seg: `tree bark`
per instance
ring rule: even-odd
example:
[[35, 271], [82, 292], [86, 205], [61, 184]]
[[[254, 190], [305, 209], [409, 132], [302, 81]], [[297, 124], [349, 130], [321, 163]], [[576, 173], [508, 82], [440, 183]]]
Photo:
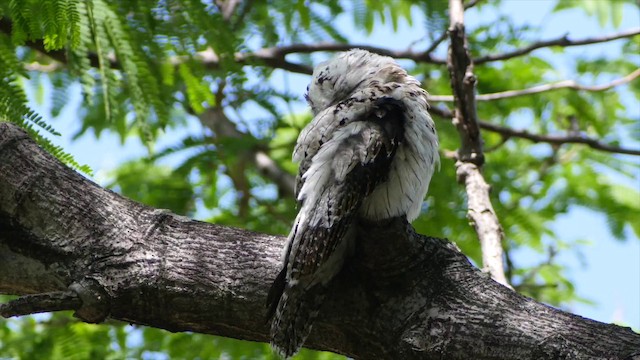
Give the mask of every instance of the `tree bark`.
[[[0, 123], [0, 293], [28, 296], [0, 308], [4, 316], [50, 310], [73, 309], [82, 320], [96, 323], [108, 318], [175, 331], [191, 331], [256, 341], [268, 341], [265, 301], [270, 282], [277, 274], [284, 238], [196, 221], [136, 203], [98, 186], [65, 166], [37, 146], [22, 130], [8, 123]], [[601, 323], [555, 309], [510, 291], [473, 267], [450, 241], [418, 235], [405, 220], [392, 219], [382, 224], [362, 224], [355, 254], [332, 285], [332, 296], [324, 306], [306, 344], [309, 348], [332, 351], [358, 359], [630, 359], [640, 355], [640, 336], [627, 328]]]

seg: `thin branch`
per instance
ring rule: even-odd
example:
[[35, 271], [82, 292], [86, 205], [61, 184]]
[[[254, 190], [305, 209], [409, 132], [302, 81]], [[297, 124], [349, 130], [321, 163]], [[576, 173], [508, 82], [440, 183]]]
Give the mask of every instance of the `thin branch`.
[[[324, 51], [333, 52], [349, 50], [355, 48], [361, 48], [381, 55], [390, 56], [395, 58], [412, 60], [418, 63], [428, 63], [440, 65], [446, 65], [446, 60], [430, 55], [447, 33], [443, 33], [426, 51], [400, 50], [394, 50], [362, 44], [339, 44], [335, 43], [295, 44], [284, 46], [259, 49], [253, 52], [240, 52], [235, 54], [235, 61], [242, 64], [257, 60], [261, 61], [265, 66], [297, 73], [312, 74], [312, 67], [303, 64], [291, 62], [285, 59], [286, 55], [297, 53], [310, 53]], [[605, 42], [634, 36], [640, 34], [640, 27], [607, 36], [589, 38], [578, 40], [570, 40], [566, 35], [557, 39], [542, 41], [521, 49], [502, 54], [484, 56], [474, 59], [474, 64], [480, 64], [491, 61], [504, 60], [526, 54], [540, 48], [554, 46], [577, 46]], [[68, 59], [64, 50], [46, 50], [42, 40], [25, 42], [27, 46], [60, 62], [67, 63]], [[220, 67], [219, 58], [210, 50], [206, 50], [196, 54], [207, 68], [216, 68]], [[0, 31], [11, 35], [12, 22], [7, 17], [0, 19]], [[228, 6], [221, 6], [221, 11], [228, 12], [237, 8], [239, 1], [228, 1]], [[89, 53], [88, 57], [93, 68], [99, 66], [98, 56], [94, 53]], [[116, 58], [110, 58], [109, 63], [112, 68], [120, 68], [120, 64]], [[179, 63], [185, 61], [185, 56], [173, 58], [172, 63]], [[464, 8], [472, 7], [482, 0], [472, 0]], [[250, 7], [248, 2], [242, 10], [241, 15]]]
[[24, 65], [24, 69], [28, 71], [35, 71], [43, 73], [50, 73], [55, 72], [62, 69], [63, 68], [63, 64], [59, 62], [55, 61], [47, 64], [43, 64], [35, 61]]
[[[447, 62], [442, 60], [431, 57], [431, 53], [435, 51], [442, 42], [446, 40], [449, 34], [446, 28], [429, 46], [423, 53], [423, 56], [431, 58], [439, 64], [444, 64]], [[479, 4], [482, 0], [471, 0], [463, 6], [465, 10], [469, 9]], [[382, 54], [372, 49], [380, 49], [376, 48], [370, 47], [369, 51], [374, 52]], [[381, 49], [385, 52], [387, 50]], [[408, 47], [411, 48], [411, 46]]]
[[276, 183], [281, 193], [293, 197], [294, 195], [293, 189], [295, 189], [295, 177], [281, 168], [268, 154], [263, 151], [256, 151], [254, 159], [257, 168], [267, 177]]
[[311, 53], [324, 51], [331, 52], [346, 51], [357, 48], [366, 50], [380, 55], [403, 59], [413, 60], [417, 62], [429, 63], [442, 65], [446, 64], [446, 60], [434, 57], [427, 53], [410, 50], [394, 50], [362, 44], [321, 43], [314, 44], [293, 44], [284, 46], [261, 49], [253, 53], [259, 56], [272, 58], [283, 57], [289, 54], [300, 53], [306, 54]]
[[21, 297], [4, 304], [0, 304], [0, 316], [5, 318], [47, 312], [66, 310], [76, 310], [82, 305], [82, 301], [74, 291], [57, 291], [45, 293], [29, 295], [25, 295]]
[[459, 182], [465, 185], [468, 203], [468, 211], [467, 216], [474, 227], [480, 241], [484, 268], [492, 277], [496, 281], [510, 288], [504, 272], [502, 242], [504, 238], [504, 233], [491, 202], [489, 195], [490, 188], [480, 171], [484, 161], [483, 146], [479, 128], [476, 107], [475, 92], [476, 78], [473, 72], [473, 63], [469, 54], [464, 24], [464, 8], [461, 0], [449, 0], [450, 25], [449, 29], [450, 41], [447, 64], [451, 80], [451, 85], [455, 99], [455, 112], [453, 122], [459, 132], [461, 144], [456, 165], [456, 171]]
[[605, 36], [593, 37], [577, 40], [570, 40], [567, 34], [556, 39], [542, 41], [534, 43], [526, 47], [509, 52], [498, 54], [481, 56], [473, 60], [475, 64], [481, 64], [493, 61], [505, 60], [524, 55], [541, 48], [556, 46], [567, 47], [593, 44], [611, 41], [635, 36], [640, 34], [640, 28], [633, 28], [621, 32], [608, 35]]
[[[516, 97], [540, 93], [561, 89], [571, 89], [585, 91], [590, 91], [594, 92], [603, 91], [622, 85], [629, 83], [640, 76], [640, 69], [638, 69], [623, 77], [604, 84], [590, 86], [586, 85], [582, 85], [573, 80], [565, 80], [549, 84], [540, 85], [525, 89], [519, 90], [511, 90], [488, 94], [476, 95], [476, 101], [489, 101]], [[454, 102], [454, 97], [450, 95], [429, 95], [428, 99], [432, 102]]]
[[[516, 130], [511, 128], [490, 123], [490, 122], [479, 120], [478, 124], [481, 129], [501, 134], [505, 138], [523, 138], [537, 143], [542, 142], [556, 145], [569, 144], [583, 144], [597, 150], [613, 153], [633, 155], [640, 155], [640, 149], [635, 149], [616, 146], [607, 144], [595, 139], [573, 131], [568, 135], [557, 135], [535, 134], [529, 132], [525, 130]], [[433, 114], [445, 119], [451, 119], [455, 116], [451, 110], [443, 107], [433, 107], [428, 111]]]
[[584, 144], [594, 149], [612, 153], [635, 155], [640, 155], [640, 149], [625, 148], [606, 144], [601, 142], [596, 139], [578, 134], [566, 135], [549, 135], [535, 134], [531, 133], [526, 130], [517, 130], [506, 127], [493, 124], [482, 121], [479, 124], [482, 129], [502, 134], [503, 136], [523, 138], [537, 143], [541, 142], [558, 145], [573, 143], [576, 144]]
[[439, 37], [433, 41], [433, 43], [423, 52], [430, 55], [430, 54], [437, 49], [437, 48], [443, 41], [447, 39], [448, 35], [447, 31], [443, 31]]

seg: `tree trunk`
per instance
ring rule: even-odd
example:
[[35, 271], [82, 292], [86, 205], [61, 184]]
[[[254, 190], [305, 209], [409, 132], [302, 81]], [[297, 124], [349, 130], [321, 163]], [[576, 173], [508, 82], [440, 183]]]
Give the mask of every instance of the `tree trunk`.
[[[22, 130], [8, 123], [0, 123], [0, 293], [20, 295], [34, 294], [4, 305], [0, 311], [4, 316], [72, 308], [83, 321], [96, 322], [109, 318], [176, 331], [191, 331], [255, 341], [268, 341], [265, 302], [267, 291], [278, 270], [284, 238], [196, 221], [136, 203], [98, 186], [65, 166], [37, 146]], [[309, 348], [332, 351], [358, 359], [630, 359], [640, 354], [640, 336], [627, 328], [596, 322], [543, 305], [503, 287], [472, 266], [450, 241], [418, 235], [411, 226], [401, 219], [392, 219], [383, 224], [362, 224], [355, 255], [332, 285], [332, 294], [323, 309], [306, 344]]]

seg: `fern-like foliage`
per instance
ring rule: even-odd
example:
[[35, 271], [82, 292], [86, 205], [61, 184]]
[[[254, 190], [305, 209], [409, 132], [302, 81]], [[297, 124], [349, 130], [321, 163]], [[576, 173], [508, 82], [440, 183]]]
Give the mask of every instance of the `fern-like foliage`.
[[28, 106], [27, 98], [21, 87], [21, 79], [28, 78], [28, 74], [24, 67], [21, 59], [17, 55], [17, 46], [40, 39], [45, 50], [52, 51], [64, 47], [67, 43], [74, 44], [79, 35], [79, 28], [77, 24], [78, 17], [77, 12], [68, 10], [73, 0], [50, 1], [21, 1], [13, 0], [0, 7], [6, 25], [11, 18], [11, 34], [0, 33], [0, 100], [0, 121], [12, 122], [20, 126], [46, 150], [71, 167], [90, 174], [91, 170], [88, 166], [78, 164], [71, 155], [67, 153], [59, 146], [53, 145], [43, 132], [56, 136], [61, 135], [37, 113]]
[[67, 153], [59, 146], [54, 145], [42, 132], [43, 131], [55, 136], [61, 135], [37, 113], [27, 105], [27, 98], [20, 85], [20, 79], [26, 77], [26, 74], [16, 55], [15, 49], [10, 38], [4, 34], [0, 34], [0, 78], [3, 80], [0, 83], [0, 121], [10, 122], [18, 125], [30, 134], [29, 135], [37, 141], [39, 145], [69, 166], [89, 174], [91, 173], [91, 169], [86, 165], [81, 165], [75, 161], [73, 157]]
[[[52, 60], [63, 66], [57, 66], [82, 84], [84, 99], [90, 113], [97, 113], [90, 107], [101, 106], [101, 122], [124, 137], [133, 132], [141, 134], [144, 142], [149, 146], [157, 134], [168, 122], [171, 97], [161, 91], [161, 71], [154, 64], [163, 62], [163, 51], [156, 47], [154, 52], [147, 52], [138, 33], [142, 29], [131, 29], [131, 23], [118, 12], [123, 8], [118, 3], [101, 0], [12, 0], [0, 5], [0, 39], [1, 103], [5, 104], [0, 114], [5, 121], [12, 121], [29, 131], [47, 150], [60, 155], [60, 159], [77, 168], [81, 168], [62, 149], [50, 147], [43, 136], [36, 132], [34, 126], [50, 129], [41, 116], [33, 112], [20, 88], [22, 78], [28, 78], [28, 73], [24, 68], [24, 63], [32, 61], [50, 65]], [[140, 2], [149, 7], [150, 2]]]

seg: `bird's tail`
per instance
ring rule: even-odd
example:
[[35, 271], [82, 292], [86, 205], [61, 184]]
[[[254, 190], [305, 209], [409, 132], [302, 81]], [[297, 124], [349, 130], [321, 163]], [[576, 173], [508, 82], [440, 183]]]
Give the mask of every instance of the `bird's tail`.
[[291, 286], [288, 283], [281, 296], [274, 314], [271, 325], [271, 346], [279, 355], [286, 359], [297, 353], [310, 333], [313, 323], [317, 316], [326, 295], [326, 286], [322, 284], [317, 284], [308, 289], [304, 284], [299, 283]]

